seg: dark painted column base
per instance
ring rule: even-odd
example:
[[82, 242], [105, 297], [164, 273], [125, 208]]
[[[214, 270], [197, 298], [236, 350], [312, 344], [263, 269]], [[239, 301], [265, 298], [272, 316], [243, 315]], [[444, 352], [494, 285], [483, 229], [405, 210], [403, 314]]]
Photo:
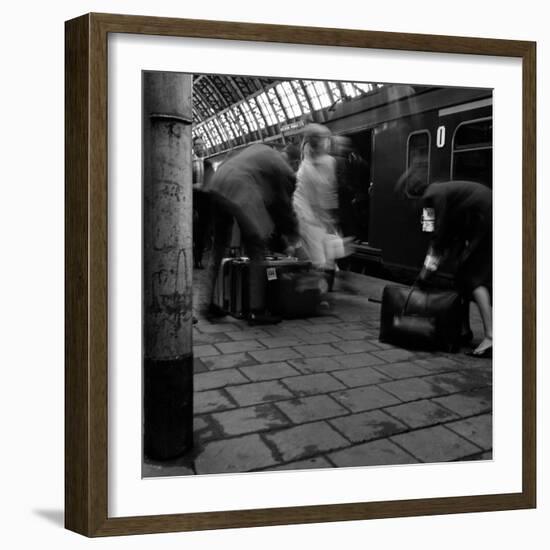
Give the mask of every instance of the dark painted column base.
[[193, 448], [193, 355], [173, 360], [159, 360], [145, 359], [144, 364], [143, 426], [144, 452], [145, 456], [152, 459], [163, 460], [179, 457]]

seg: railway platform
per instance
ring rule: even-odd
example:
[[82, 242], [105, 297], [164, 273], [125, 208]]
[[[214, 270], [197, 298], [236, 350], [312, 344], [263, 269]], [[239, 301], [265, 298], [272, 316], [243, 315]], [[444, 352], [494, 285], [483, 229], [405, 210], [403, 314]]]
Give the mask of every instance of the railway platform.
[[[490, 460], [492, 456], [492, 360], [471, 358], [462, 351], [455, 354], [411, 351], [378, 342], [378, 331], [381, 293], [388, 281], [353, 273], [353, 294], [335, 284], [331, 309], [326, 315], [306, 319], [286, 320], [277, 325], [251, 327], [244, 321], [227, 316], [213, 324], [200, 317], [194, 328], [194, 450], [178, 460], [159, 462], [144, 460], [143, 477], [246, 472], [252, 471], [424, 463], [464, 460]], [[475, 342], [482, 338], [482, 327], [476, 308], [472, 306], [472, 327]], [[204, 271], [195, 271], [194, 288], [198, 291]]]

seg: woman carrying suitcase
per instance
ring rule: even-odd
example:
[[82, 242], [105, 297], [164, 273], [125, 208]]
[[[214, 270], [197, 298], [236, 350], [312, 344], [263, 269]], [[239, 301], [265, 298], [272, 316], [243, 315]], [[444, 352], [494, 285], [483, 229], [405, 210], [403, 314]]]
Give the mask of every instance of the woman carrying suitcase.
[[473, 299], [479, 308], [484, 328], [484, 338], [469, 355], [486, 358], [492, 358], [492, 191], [485, 185], [469, 181], [455, 181], [427, 184], [425, 179], [408, 174], [403, 183], [407, 197], [421, 197], [425, 209], [433, 209], [434, 219], [433, 234], [420, 279], [423, 280], [436, 271], [445, 255], [454, 255], [457, 261], [456, 279], [457, 285], [466, 300], [463, 336], [464, 340], [471, 340], [472, 334], [469, 327], [468, 310], [469, 299]]

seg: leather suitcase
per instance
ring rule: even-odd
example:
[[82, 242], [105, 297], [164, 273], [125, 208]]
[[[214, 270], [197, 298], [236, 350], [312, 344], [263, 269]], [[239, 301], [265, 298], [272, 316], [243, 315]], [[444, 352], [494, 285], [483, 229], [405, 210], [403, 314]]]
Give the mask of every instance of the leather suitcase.
[[312, 317], [319, 314], [320, 305], [324, 296], [328, 289], [328, 285], [324, 276], [316, 271], [310, 271], [299, 270], [295, 271], [288, 271], [282, 274], [269, 288], [268, 302], [270, 311], [286, 319]]
[[230, 271], [233, 258], [224, 258], [221, 263], [216, 281], [214, 296], [214, 303], [222, 310], [229, 313], [231, 301], [231, 276]]
[[382, 299], [379, 340], [388, 343], [411, 349], [442, 350], [450, 352], [457, 352], [460, 348], [460, 342], [462, 307], [462, 298], [457, 292], [453, 291], [430, 289], [421, 289], [415, 286], [411, 287], [404, 287], [389, 285], [384, 288]]
[[[224, 311], [237, 318], [242, 318], [247, 316], [250, 311], [249, 258], [244, 257], [237, 258], [227, 258], [224, 262], [219, 278], [223, 278], [225, 291]], [[301, 273], [308, 272], [311, 266], [311, 262], [284, 256], [275, 255], [267, 256], [262, 263], [265, 270], [266, 283], [265, 294], [259, 302], [264, 304], [264, 309], [274, 314], [285, 316], [284, 308], [279, 301], [281, 294], [289, 286], [284, 282], [281, 288], [281, 282], [284, 276], [289, 273]], [[310, 307], [303, 316], [310, 314]], [[294, 310], [289, 316], [296, 316]], [[282, 304], [286, 304], [289, 300], [283, 300]]]

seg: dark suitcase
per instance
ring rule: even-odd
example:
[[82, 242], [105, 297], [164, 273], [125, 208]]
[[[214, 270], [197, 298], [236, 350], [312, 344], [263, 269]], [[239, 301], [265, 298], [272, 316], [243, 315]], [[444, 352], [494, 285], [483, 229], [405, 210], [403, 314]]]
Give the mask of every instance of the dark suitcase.
[[[266, 289], [266, 309], [271, 313], [286, 318], [294, 318], [311, 316], [315, 314], [319, 301], [319, 292], [315, 292], [307, 284], [306, 280], [311, 280], [318, 277], [315, 272], [311, 271], [311, 262], [307, 260], [300, 260], [294, 257], [288, 257], [280, 255], [267, 256], [264, 263], [267, 282]], [[297, 281], [302, 281], [300, 292], [296, 292]]]
[[[263, 309], [275, 314], [287, 317], [306, 316], [311, 314], [312, 307], [304, 307], [304, 313], [299, 314], [295, 304], [291, 304], [287, 309], [288, 298], [279, 303], [281, 295], [289, 289], [288, 283], [285, 276], [290, 273], [307, 273], [311, 267], [311, 262], [278, 255], [266, 257], [262, 263], [265, 270], [266, 283], [265, 294], [259, 302], [263, 304]], [[216, 303], [225, 311], [236, 318], [246, 317], [250, 311], [249, 259], [245, 257], [227, 258], [223, 260], [219, 275], [216, 295], [221, 295], [223, 299], [217, 299]], [[299, 295], [307, 296], [304, 306], [308, 304], [313, 298], [313, 292]], [[316, 304], [320, 301], [316, 298]]]
[[228, 311], [231, 315], [237, 318], [244, 318], [249, 312], [249, 279], [248, 275], [249, 267], [249, 262], [248, 258], [240, 257], [232, 259], [230, 266], [230, 299]]
[[320, 305], [328, 288], [326, 279], [323, 275], [316, 271], [287, 271], [268, 287], [268, 302], [270, 311], [275, 314], [287, 319], [311, 317], [319, 314]]
[[218, 306], [222, 311], [229, 312], [231, 297], [231, 277], [230, 271], [233, 258], [225, 258], [222, 259], [216, 280], [215, 289], [213, 299], [214, 304]]
[[384, 288], [382, 300], [379, 341], [389, 343], [412, 349], [441, 350], [452, 352], [457, 352], [460, 347], [460, 338], [462, 319], [462, 299], [458, 292], [432, 289], [421, 289], [415, 286], [411, 287], [402, 287], [389, 285]]

